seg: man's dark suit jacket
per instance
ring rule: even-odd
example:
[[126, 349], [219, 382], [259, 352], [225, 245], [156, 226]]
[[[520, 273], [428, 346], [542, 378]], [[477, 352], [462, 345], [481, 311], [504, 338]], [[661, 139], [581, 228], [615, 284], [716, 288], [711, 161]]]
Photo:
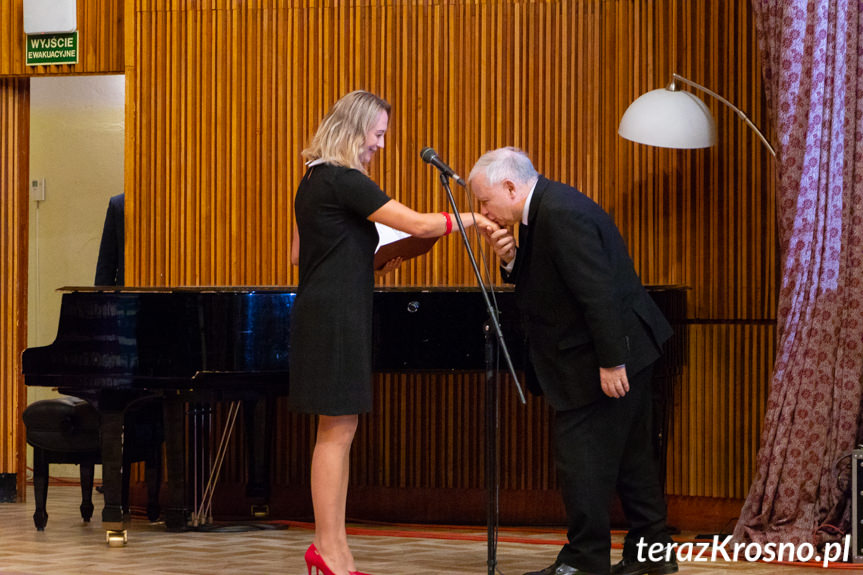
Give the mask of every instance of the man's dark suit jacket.
[[95, 286], [124, 285], [124, 194], [120, 194], [110, 198], [103, 229], [100, 246], [95, 279]]
[[603, 397], [598, 368], [625, 365], [629, 379], [659, 358], [662, 344], [673, 334], [671, 327], [640, 281], [621, 235], [608, 214], [592, 200], [572, 187], [540, 177], [529, 206], [528, 227], [521, 232], [514, 269], [504, 279], [516, 284], [515, 295], [528, 340], [529, 360], [527, 383], [533, 393], [542, 393], [556, 410], [576, 409]]

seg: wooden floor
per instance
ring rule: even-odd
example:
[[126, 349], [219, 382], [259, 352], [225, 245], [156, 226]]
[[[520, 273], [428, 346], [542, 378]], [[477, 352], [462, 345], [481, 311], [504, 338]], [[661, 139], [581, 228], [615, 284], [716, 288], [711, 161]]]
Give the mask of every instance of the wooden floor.
[[[278, 574], [303, 575], [306, 571], [302, 556], [314, 536], [309, 525], [297, 523], [269, 524], [263, 529], [233, 524], [230, 531], [169, 533], [161, 525], [148, 523], [145, 518], [135, 515], [128, 533], [128, 545], [109, 548], [99, 521], [101, 506], [97, 500], [96, 516], [91, 524], [83, 523], [78, 512], [80, 489], [76, 486], [52, 486], [48, 495], [48, 524], [45, 531], [39, 533], [32, 523], [33, 505], [32, 491], [28, 493], [28, 504], [0, 504], [0, 575], [143, 574], [154, 575], [201, 574], [261, 575]], [[430, 526], [352, 525], [350, 541], [360, 570], [374, 575], [397, 574], [428, 575], [488, 573], [485, 529]], [[520, 575], [526, 571], [542, 568], [553, 561], [562, 541], [562, 530], [546, 529], [501, 529], [498, 551], [498, 572], [504, 575]], [[680, 572], [696, 575], [718, 574], [765, 575], [779, 573], [794, 575], [826, 574], [828, 570], [817, 567], [738, 562], [681, 563]], [[618, 561], [621, 551], [615, 549], [611, 560]], [[863, 573], [863, 565], [857, 565], [852, 572]], [[618, 544], [623, 536], [615, 533], [614, 539]], [[847, 569], [852, 565], [844, 564], [837, 567]]]

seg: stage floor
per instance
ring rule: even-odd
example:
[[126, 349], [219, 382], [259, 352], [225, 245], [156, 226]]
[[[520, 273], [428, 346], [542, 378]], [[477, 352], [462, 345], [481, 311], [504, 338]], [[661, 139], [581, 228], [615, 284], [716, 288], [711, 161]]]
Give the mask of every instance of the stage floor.
[[[135, 514], [128, 533], [129, 543], [122, 547], [108, 547], [100, 525], [101, 501], [95, 493], [96, 512], [92, 524], [84, 524], [79, 516], [80, 490], [79, 486], [51, 485], [48, 495], [48, 524], [44, 532], [37, 532], [32, 522], [33, 506], [32, 487], [28, 487], [28, 503], [0, 503], [0, 575], [141, 574], [155, 575], [196, 574], [267, 575], [276, 573], [298, 575], [307, 573], [302, 555], [314, 537], [308, 524], [272, 522], [263, 529], [232, 525], [230, 531], [169, 533], [162, 525], [149, 523], [143, 516]], [[483, 574], [488, 573], [486, 532], [483, 526], [465, 528], [444, 526], [351, 524], [350, 540], [359, 570], [376, 575], [404, 574], [419, 575]], [[563, 539], [561, 528], [529, 529], [506, 528], [501, 530], [498, 548], [498, 572], [504, 575], [517, 575], [546, 566], [552, 562]], [[713, 574], [768, 575], [778, 573], [793, 575], [825, 574], [826, 570], [807, 566], [787, 566], [742, 562], [681, 563], [680, 572], [695, 575]], [[620, 549], [612, 551], [612, 561], [620, 559]], [[621, 543], [623, 534], [614, 534], [614, 542]]]

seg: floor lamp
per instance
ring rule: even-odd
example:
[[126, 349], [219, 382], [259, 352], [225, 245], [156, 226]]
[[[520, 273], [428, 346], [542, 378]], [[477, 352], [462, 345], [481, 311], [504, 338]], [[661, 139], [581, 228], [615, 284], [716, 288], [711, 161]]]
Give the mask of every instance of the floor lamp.
[[[620, 122], [618, 134], [624, 138], [639, 143], [660, 147], [680, 149], [693, 149], [713, 146], [716, 142], [716, 128], [713, 116], [703, 101], [692, 93], [681, 90], [680, 84], [685, 84], [707, 93], [732, 109], [753, 130], [775, 159], [777, 153], [764, 135], [751, 121], [746, 114], [723, 97], [707, 88], [675, 73], [666, 88], [653, 90], [637, 98], [627, 109]], [[665, 462], [665, 453], [669, 422], [667, 412], [663, 405], [661, 445], [660, 450], [663, 467]], [[666, 388], [663, 393], [666, 399], [670, 392]]]
[[703, 86], [674, 73], [671, 82], [663, 89], [652, 90], [639, 97], [628, 108], [621, 119], [618, 134], [626, 139], [644, 144], [661, 147], [687, 149], [710, 147], [716, 143], [716, 129], [714, 120], [708, 108], [701, 99], [689, 92], [682, 91], [679, 84], [685, 84], [707, 93], [732, 109], [749, 127], [753, 129], [775, 158], [776, 152], [763, 134], [742, 111], [720, 95]]

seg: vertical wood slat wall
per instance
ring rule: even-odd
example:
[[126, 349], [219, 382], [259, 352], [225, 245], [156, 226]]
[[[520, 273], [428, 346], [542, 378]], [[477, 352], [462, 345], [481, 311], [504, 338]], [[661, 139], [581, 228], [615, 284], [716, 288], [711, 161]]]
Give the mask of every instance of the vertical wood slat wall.
[[[661, 150], [626, 142], [616, 135], [617, 122], [630, 102], [643, 92], [666, 85], [674, 71], [724, 94], [761, 125], [764, 116], [755, 32], [748, 0], [718, 3], [705, 1], [551, 1], [481, 0], [469, 1], [255, 2], [203, 1], [185, 10], [167, 2], [127, 0], [129, 246], [127, 259], [133, 283], [158, 285], [291, 284], [297, 279], [288, 261], [293, 191], [303, 171], [299, 153], [322, 115], [340, 95], [360, 87], [384, 96], [394, 105], [386, 147], [372, 165], [373, 177], [394, 197], [421, 211], [445, 209], [435, 172], [417, 158], [428, 144], [464, 173], [484, 150], [512, 144], [529, 151], [541, 173], [573, 184], [601, 203], [618, 221], [645, 284], [685, 284], [689, 290], [686, 364], [673, 404], [668, 486], [670, 494], [741, 498], [748, 488], [772, 359], [775, 305], [773, 172], [767, 152], [736, 115], [701, 93], [718, 120], [719, 146], [706, 150]], [[386, 281], [396, 285], [456, 285], [473, 283], [459, 242], [447, 238], [427, 257], [411, 261]], [[280, 437], [294, 454], [307, 448]], [[453, 449], [451, 438], [440, 449]]]
[[[127, 2], [128, 137], [129, 271], [135, 283], [156, 285], [293, 284], [296, 274], [288, 263], [292, 194], [303, 170], [298, 154], [331, 102], [353, 88], [369, 89], [387, 98], [394, 105], [387, 145], [373, 164], [373, 175], [391, 195], [417, 209], [434, 212], [446, 207], [434, 172], [418, 160], [419, 149], [430, 144], [463, 173], [484, 150], [511, 143], [528, 151], [543, 174], [574, 184], [605, 206], [621, 227], [644, 283], [689, 285], [687, 363], [673, 405], [668, 484], [670, 494], [741, 498], [748, 488], [773, 352], [775, 294], [772, 171], [766, 151], [732, 112], [704, 96], [717, 119], [720, 142], [714, 149], [682, 151], [654, 149], [624, 141], [616, 135], [617, 122], [628, 104], [643, 92], [665, 85], [674, 71], [724, 94], [762, 124], [763, 112], [754, 27], [747, 2], [639, 1], [287, 2], [202, 2], [181, 11], [166, 2]], [[387, 281], [397, 285], [458, 285], [472, 282], [458, 242], [449, 239], [439, 243], [430, 257], [413, 260]], [[280, 436], [294, 455], [308, 447]], [[440, 461], [459, 438], [440, 443]]]
[[29, 138], [29, 79], [0, 78], [0, 195], [0, 435], [2, 439], [0, 446], [0, 473], [16, 473], [16, 492], [23, 495], [25, 482], [25, 457], [23, 427], [20, 416], [25, 406], [26, 398], [22, 381], [20, 355], [26, 344], [27, 283], [28, 271], [27, 261], [28, 203], [27, 187], [29, 158], [27, 151]]
[[[64, 73], [117, 72], [124, 68], [119, 36], [125, 25], [127, 84], [127, 179], [130, 271], [139, 284], [290, 284], [296, 280], [288, 262], [291, 196], [300, 174], [299, 151], [324, 111], [340, 95], [356, 86], [378, 91], [395, 107], [387, 147], [375, 162], [373, 175], [391, 195], [420, 210], [444, 209], [435, 173], [417, 159], [419, 149], [430, 144], [463, 173], [484, 149], [510, 143], [526, 148], [544, 174], [577, 185], [612, 213], [627, 239], [645, 283], [689, 285], [688, 362], [675, 395], [669, 464], [669, 493], [742, 498], [749, 482], [773, 354], [775, 291], [773, 168], [753, 134], [726, 108], [704, 96], [718, 121], [719, 146], [705, 151], [662, 151], [625, 142], [615, 135], [617, 122], [628, 104], [640, 93], [664, 85], [674, 70], [719, 92], [748, 112], [757, 125], [765, 126], [754, 28], [748, 0], [721, 3], [685, 0], [388, 2], [202, 1], [191, 5], [139, 0], [113, 0], [77, 3], [83, 46], [82, 62]], [[441, 241], [429, 258], [411, 262], [386, 282], [399, 285], [452, 285], [472, 282], [456, 240]], [[20, 0], [0, 0], [0, 76], [62, 73], [23, 66]], [[17, 366], [4, 365], [2, 394], [21, 393]], [[3, 286], [10, 283], [21, 256], [3, 252]], [[8, 207], [13, 191], [3, 170], [3, 205]], [[13, 326], [3, 323], [3, 337], [14, 340]], [[526, 426], [537, 429], [544, 423], [529, 416]], [[3, 119], [4, 143], [13, 128]], [[26, 304], [19, 301], [10, 312], [21, 314]], [[13, 453], [14, 445], [6, 443], [3, 454]]]
[[[320, 118], [339, 96], [358, 87], [384, 95], [395, 106], [387, 146], [372, 171], [388, 193], [422, 211], [438, 211], [448, 207], [433, 170], [419, 161], [419, 150], [430, 144], [466, 166], [487, 149], [514, 142], [538, 156], [549, 155], [564, 179], [579, 178], [597, 188], [597, 156], [582, 152], [573, 132], [597, 133], [599, 118], [585, 111], [597, 108], [598, 94], [574, 91], [561, 78], [552, 91], [527, 89], [539, 78], [556, 76], [559, 67], [571, 78], [577, 68], [598, 77], [600, 70], [591, 66], [599, 47], [573, 53], [556, 49], [547, 39], [570, 37], [570, 22], [596, 35], [598, 12], [594, 7], [573, 18], [566, 3], [476, 2], [453, 3], [395, 2], [323, 2], [310, 9], [302, 3], [260, 2], [253, 9], [226, 2], [201, 2], [195, 10], [173, 10], [168, 2], [132, 2], [140, 8], [127, 29], [128, 79], [127, 130], [138, 154], [130, 154], [130, 244], [142, 248], [129, 254], [132, 282], [159, 285], [252, 283], [284, 284], [296, 281], [289, 260], [292, 192], [303, 171], [299, 153]], [[411, 262], [392, 282], [429, 285], [470, 283], [469, 266], [455, 237], [436, 246], [432, 258]], [[561, 110], [561, 121], [550, 124], [539, 112], [570, 100], [575, 108]], [[537, 13], [538, 27], [524, 34], [512, 34], [524, 19]], [[474, 32], [485, 26], [499, 31], [500, 48], [495, 37]], [[553, 138], [557, 151], [548, 153], [546, 139]], [[483, 61], [482, 71], [462, 65]], [[516, 87], [502, 89], [514, 79]]]

